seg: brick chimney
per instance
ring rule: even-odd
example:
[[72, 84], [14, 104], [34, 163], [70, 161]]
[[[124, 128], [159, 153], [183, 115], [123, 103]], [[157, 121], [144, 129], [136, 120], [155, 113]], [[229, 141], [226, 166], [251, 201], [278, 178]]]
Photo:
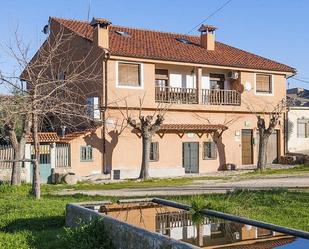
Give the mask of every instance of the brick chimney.
[[109, 47], [109, 27], [111, 23], [109, 20], [98, 18], [93, 18], [90, 24], [93, 28], [93, 42], [98, 46], [108, 49]]
[[201, 33], [200, 38], [200, 45], [204, 48], [211, 51], [215, 50], [215, 31], [217, 28], [213, 26], [202, 24], [198, 31], [202, 32]]

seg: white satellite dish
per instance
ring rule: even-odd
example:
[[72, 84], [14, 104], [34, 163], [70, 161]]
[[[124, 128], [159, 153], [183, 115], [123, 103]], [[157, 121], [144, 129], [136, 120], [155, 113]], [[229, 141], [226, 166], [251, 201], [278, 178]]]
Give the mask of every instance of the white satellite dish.
[[252, 86], [250, 82], [248, 81], [246, 81], [245, 84], [245, 89], [248, 93], [252, 88]]

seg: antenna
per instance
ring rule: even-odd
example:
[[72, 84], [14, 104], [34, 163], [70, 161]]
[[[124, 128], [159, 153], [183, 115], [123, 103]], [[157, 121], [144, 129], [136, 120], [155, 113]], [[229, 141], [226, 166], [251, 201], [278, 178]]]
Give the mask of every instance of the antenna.
[[88, 11], [87, 16], [87, 20], [89, 23], [90, 16], [91, 2], [91, 0], [89, 0], [88, 5]]

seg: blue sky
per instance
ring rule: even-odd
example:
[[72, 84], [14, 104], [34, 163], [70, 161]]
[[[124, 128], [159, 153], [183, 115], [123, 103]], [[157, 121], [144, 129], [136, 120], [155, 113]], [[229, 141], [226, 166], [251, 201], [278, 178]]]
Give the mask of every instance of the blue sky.
[[[242, 49], [264, 56], [295, 67], [298, 72], [297, 78], [309, 82], [309, 34], [308, 30], [309, 18], [309, 1], [305, 0], [233, 0], [206, 22], [218, 27], [216, 35], [217, 40]], [[225, 0], [157, 0], [153, 1], [131, 0], [91, 0], [90, 17], [96, 16], [109, 19], [115, 24], [119, 25], [175, 32], [186, 33], [227, 1]], [[8, 43], [17, 25], [24, 40], [31, 45], [34, 52], [46, 37], [41, 31], [43, 27], [47, 22], [49, 16], [53, 16], [86, 20], [89, 0], [1, 0], [0, 29], [1, 33], [0, 43]], [[14, 68], [12, 62], [5, 57], [1, 50], [0, 55], [0, 67], [10, 72]], [[304, 83], [290, 79], [290, 87], [309, 87], [309, 83]]]

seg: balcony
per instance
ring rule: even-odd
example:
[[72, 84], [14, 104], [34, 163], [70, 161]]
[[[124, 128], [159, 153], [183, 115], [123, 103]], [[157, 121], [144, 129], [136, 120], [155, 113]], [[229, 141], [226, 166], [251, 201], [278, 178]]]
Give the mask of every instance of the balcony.
[[241, 95], [235, 90], [231, 90], [211, 89], [202, 89], [202, 98], [201, 100], [202, 104], [209, 105], [231, 105], [236, 106], [241, 104]]
[[236, 106], [241, 104], [241, 95], [235, 90], [208, 89], [201, 89], [200, 102], [199, 99], [199, 93], [197, 89], [193, 88], [184, 88], [164, 86], [155, 86], [155, 101], [158, 102], [165, 103], [188, 104], [197, 104], [199, 103], [207, 105], [227, 105]]
[[198, 102], [198, 93], [197, 89], [191, 88], [181, 88], [177, 87], [161, 86], [156, 86], [155, 89], [155, 101], [158, 102], [167, 103], [188, 104], [197, 104]]

